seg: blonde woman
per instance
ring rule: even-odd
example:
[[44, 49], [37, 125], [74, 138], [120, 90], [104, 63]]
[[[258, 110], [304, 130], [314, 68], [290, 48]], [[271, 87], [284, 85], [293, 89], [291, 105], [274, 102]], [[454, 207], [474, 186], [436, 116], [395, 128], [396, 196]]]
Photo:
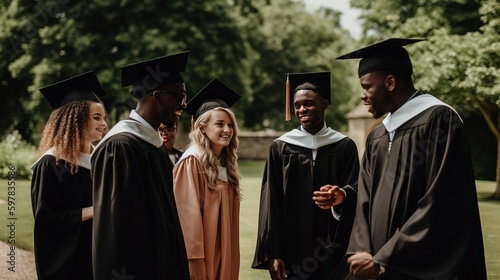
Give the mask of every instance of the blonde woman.
[[229, 108], [241, 97], [219, 80], [214, 79], [188, 103], [185, 111], [193, 115], [194, 126], [189, 136], [190, 145], [174, 168], [174, 192], [189, 261], [189, 272], [192, 280], [216, 279], [238, 279], [240, 263], [239, 240], [239, 215], [241, 194], [239, 184], [240, 175], [237, 163], [238, 129], [235, 117]]
[[32, 165], [33, 175], [31, 184], [32, 204], [34, 219], [34, 250], [38, 280], [51, 279], [92, 279], [92, 262], [91, 247], [93, 210], [92, 205], [92, 195], [90, 169], [90, 155], [92, 148], [92, 142], [100, 140], [107, 127], [105, 120], [105, 110], [98, 96], [104, 95], [101, 85], [92, 71], [80, 75], [40, 89], [41, 92], [54, 109], [51, 114], [44, 129], [39, 147], [41, 157]]

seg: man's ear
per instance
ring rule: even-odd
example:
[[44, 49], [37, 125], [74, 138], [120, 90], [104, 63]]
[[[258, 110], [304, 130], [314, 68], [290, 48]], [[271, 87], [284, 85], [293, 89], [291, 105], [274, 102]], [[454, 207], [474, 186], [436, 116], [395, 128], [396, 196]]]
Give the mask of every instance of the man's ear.
[[161, 99], [161, 92], [156, 90], [153, 91], [149, 94], [152, 95], [155, 101], [160, 101]]
[[326, 110], [329, 106], [330, 105], [329, 101], [325, 99], [324, 101], [323, 99], [323, 109], [325, 109]]
[[397, 78], [393, 75], [388, 75], [385, 80], [385, 85], [388, 90], [392, 92], [395, 88], [397, 83]]

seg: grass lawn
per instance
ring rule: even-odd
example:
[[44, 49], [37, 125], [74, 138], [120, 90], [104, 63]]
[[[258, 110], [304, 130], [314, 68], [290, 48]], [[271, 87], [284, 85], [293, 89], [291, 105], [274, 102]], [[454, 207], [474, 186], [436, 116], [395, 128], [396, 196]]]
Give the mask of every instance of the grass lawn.
[[[257, 220], [259, 205], [260, 187], [262, 174], [264, 166], [264, 161], [243, 161], [239, 163], [242, 174], [242, 179], [241, 183], [243, 192], [243, 199], [241, 207], [240, 223], [241, 261], [240, 280], [246, 280], [269, 279], [267, 271], [255, 270], [250, 268], [253, 258], [256, 240]], [[477, 188], [481, 215], [487, 265], [488, 273], [488, 279], [500, 279], [500, 201], [491, 201], [484, 199], [494, 191], [495, 183], [487, 181], [477, 181]], [[15, 215], [16, 219], [16, 246], [23, 249], [33, 250], [32, 232], [33, 226], [33, 222], [30, 198], [30, 182], [26, 180], [16, 181], [16, 210]], [[7, 223], [8, 213], [6, 204], [0, 204], [0, 219], [5, 229]], [[0, 198], [7, 201], [7, 180], [1, 178], [0, 183]], [[0, 230], [0, 240], [6, 241], [8, 237], [9, 231], [5, 230]]]
[[[12, 196], [14, 200], [10, 199], [15, 202], [15, 211], [13, 216], [9, 215], [8, 208], [8, 204], [2, 202], [0, 205], [0, 225], [2, 229], [0, 232], [0, 240], [6, 242], [7, 242], [11, 231], [3, 229], [9, 229], [5, 226], [14, 220], [8, 220], [8, 218], [16, 218], [15, 223], [15, 235], [14, 235], [16, 247], [23, 249], [33, 251], [33, 218], [30, 195], [30, 181], [26, 180], [15, 180], [15, 194]], [[0, 199], [8, 202], [8, 183], [11, 183], [10, 187], [13, 186], [11, 181], [4, 179], [0, 179]]]
[[500, 280], [500, 220], [499, 214], [500, 212], [500, 201], [491, 201], [486, 198], [493, 193], [496, 185], [495, 182], [487, 181], [477, 181], [476, 183], [477, 188], [483, 235], [483, 239], [485, 250], [486, 263], [488, 275], [488, 279], [493, 280]]

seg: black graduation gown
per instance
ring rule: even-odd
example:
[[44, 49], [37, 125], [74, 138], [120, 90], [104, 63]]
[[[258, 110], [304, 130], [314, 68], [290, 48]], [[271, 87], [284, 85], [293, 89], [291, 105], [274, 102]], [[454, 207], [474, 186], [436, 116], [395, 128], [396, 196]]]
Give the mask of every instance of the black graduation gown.
[[51, 155], [45, 155], [33, 166], [33, 175], [31, 183], [31, 197], [34, 220], [34, 254], [38, 279], [43, 280], [53, 279], [57, 280], [68, 279], [92, 279], [92, 257], [91, 252], [92, 220], [82, 221], [82, 208], [92, 206], [91, 179], [89, 170], [80, 166], [77, 173], [71, 174], [69, 169], [65, 165], [65, 161], [56, 162], [55, 157]]
[[170, 171], [173, 172], [173, 169], [178, 160], [182, 157], [183, 152], [180, 151], [174, 148], [172, 148], [170, 153], [173, 154], [176, 160], [174, 164], [171, 159], [169, 153], [166, 147], [162, 145], [160, 149], [167, 155], [168, 159], [168, 166]]
[[167, 163], [167, 170], [171, 172], [172, 174], [174, 166], [174, 165], [170, 159], [171, 158], [168, 158], [168, 151], [167, 149], [163, 144], [160, 148], [161, 151], [166, 154], [168, 159]]
[[170, 152], [173, 156], [174, 154], [175, 161], [174, 166], [177, 163], [182, 156], [183, 154], [184, 153], [180, 151], [175, 148], [172, 148]]
[[153, 279], [190, 279], [184, 242], [173, 194], [172, 173], [168, 171], [168, 158], [161, 149], [129, 133], [122, 132], [108, 138], [96, 148], [91, 158], [94, 194], [94, 229], [93, 254], [94, 274], [95, 280], [126, 279], [146, 280]]
[[483, 244], [474, 178], [469, 149], [462, 123], [456, 113], [450, 108], [443, 106], [434, 106], [422, 112], [396, 130], [390, 153], [388, 152], [389, 138], [384, 126], [380, 125], [373, 130], [368, 137], [360, 175], [357, 211], [347, 254], [368, 252], [374, 255], [374, 259], [387, 267], [384, 279], [469, 279], [479, 280], [486, 279], [486, 274]]
[[[269, 260], [279, 258], [284, 260], [290, 279], [310, 279], [325, 280], [342, 258], [347, 248], [351, 228], [353, 220], [356, 202], [356, 193], [359, 170], [359, 163], [356, 145], [351, 139], [345, 138], [337, 142], [324, 146], [318, 149], [315, 162], [312, 161], [312, 150], [276, 140], [269, 148], [269, 153], [265, 168], [261, 192], [258, 234], [256, 250], [252, 268], [268, 269]], [[347, 197], [342, 206], [342, 215], [339, 223], [332, 215], [331, 210], [322, 210], [314, 204], [312, 199], [313, 193], [325, 184], [339, 185], [346, 191]]]

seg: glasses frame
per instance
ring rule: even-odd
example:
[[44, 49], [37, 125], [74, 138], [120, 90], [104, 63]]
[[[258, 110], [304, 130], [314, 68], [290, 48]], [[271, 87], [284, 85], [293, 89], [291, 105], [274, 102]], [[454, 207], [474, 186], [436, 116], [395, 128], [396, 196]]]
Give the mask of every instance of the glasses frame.
[[185, 93], [180, 93], [164, 90], [155, 90], [158, 92], [162, 92], [168, 94], [174, 95], [181, 96], [183, 97], [182, 102], [182, 103], [186, 103], [187, 98], [187, 94]]
[[176, 133], [177, 129], [176, 127], [165, 127], [163, 128], [159, 128], [157, 129], [160, 134], [168, 135], [172, 135]]

